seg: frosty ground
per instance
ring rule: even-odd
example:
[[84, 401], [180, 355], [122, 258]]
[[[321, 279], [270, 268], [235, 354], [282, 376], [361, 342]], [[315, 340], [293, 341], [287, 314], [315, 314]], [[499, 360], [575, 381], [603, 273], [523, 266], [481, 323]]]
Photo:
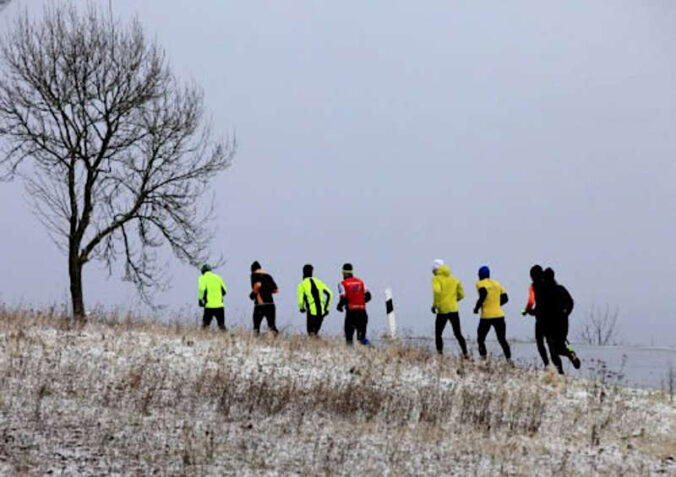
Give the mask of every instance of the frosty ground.
[[676, 474], [676, 408], [667, 392], [621, 388], [599, 376], [597, 380], [565, 379], [543, 371], [512, 368], [499, 361], [466, 362], [451, 356], [439, 358], [424, 350], [393, 344], [383, 349], [348, 348], [338, 339], [313, 340], [300, 336], [254, 338], [244, 331], [223, 334], [215, 330], [204, 332], [183, 326], [133, 322], [91, 321], [84, 327], [74, 327], [67, 321], [43, 313], [0, 312], [0, 474], [121, 474], [258, 475], [262, 474], [415, 475], [429, 474], [484, 475]]

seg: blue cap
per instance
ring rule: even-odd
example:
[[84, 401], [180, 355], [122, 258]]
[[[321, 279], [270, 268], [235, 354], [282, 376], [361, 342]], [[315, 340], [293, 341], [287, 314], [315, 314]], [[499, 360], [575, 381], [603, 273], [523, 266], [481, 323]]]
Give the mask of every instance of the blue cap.
[[478, 273], [480, 279], [485, 279], [490, 277], [490, 270], [488, 266], [484, 265], [480, 267]]

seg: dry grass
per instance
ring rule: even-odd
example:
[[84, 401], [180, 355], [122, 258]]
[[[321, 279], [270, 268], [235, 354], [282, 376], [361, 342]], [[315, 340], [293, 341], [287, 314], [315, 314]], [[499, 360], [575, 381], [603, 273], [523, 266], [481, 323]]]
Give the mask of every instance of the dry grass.
[[225, 334], [176, 324], [168, 325], [111, 316], [79, 327], [51, 312], [35, 313], [0, 311], [0, 412], [3, 424], [0, 437], [0, 474], [92, 473], [216, 475], [220, 474], [379, 475], [426, 474], [519, 475], [642, 474], [673, 470], [675, 409], [666, 396], [656, 392], [631, 390], [609, 385], [601, 374], [597, 381], [563, 380], [556, 375], [512, 368], [500, 362], [468, 362], [450, 357], [439, 358], [417, 348], [393, 345], [385, 349], [346, 348], [339, 340], [319, 340], [296, 336], [256, 339], [243, 330]]

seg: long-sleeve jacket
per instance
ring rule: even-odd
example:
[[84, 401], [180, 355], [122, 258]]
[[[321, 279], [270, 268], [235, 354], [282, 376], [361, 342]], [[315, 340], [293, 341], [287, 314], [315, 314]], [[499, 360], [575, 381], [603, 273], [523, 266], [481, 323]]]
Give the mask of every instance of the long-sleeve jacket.
[[453, 312], [458, 312], [458, 302], [464, 298], [464, 291], [461, 282], [451, 274], [450, 268], [445, 265], [441, 265], [436, 271], [432, 281], [433, 289], [433, 305], [439, 314], [445, 314]]
[[325, 283], [318, 279], [313, 277], [307, 277], [298, 286], [298, 306], [301, 311], [306, 311], [310, 314], [316, 316], [323, 316], [327, 314], [330, 307], [333, 294], [330, 289]]

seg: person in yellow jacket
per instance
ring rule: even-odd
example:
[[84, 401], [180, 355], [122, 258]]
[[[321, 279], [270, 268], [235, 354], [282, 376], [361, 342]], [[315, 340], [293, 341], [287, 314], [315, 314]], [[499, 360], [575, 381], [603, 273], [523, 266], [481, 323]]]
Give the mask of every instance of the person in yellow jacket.
[[485, 358], [487, 354], [485, 343], [486, 337], [492, 326], [495, 330], [498, 341], [502, 348], [506, 359], [511, 361], [511, 351], [508, 343], [506, 339], [506, 330], [505, 315], [501, 307], [509, 301], [508, 296], [502, 285], [497, 281], [490, 279], [490, 270], [488, 266], [482, 266], [478, 271], [479, 280], [476, 284], [479, 297], [474, 309], [475, 315], [481, 310], [480, 320], [477, 333], [477, 340], [480, 356]]
[[444, 264], [442, 260], [435, 260], [433, 267], [433, 278], [432, 282], [433, 290], [433, 301], [432, 312], [436, 314], [435, 331], [436, 349], [439, 354], [443, 354], [443, 340], [442, 336], [446, 323], [450, 321], [455, 336], [461, 348], [464, 357], [469, 358], [465, 339], [462, 335], [459, 314], [458, 302], [464, 298], [464, 291], [461, 282], [451, 274], [450, 268]]
[[204, 264], [201, 268], [201, 275], [198, 280], [199, 292], [199, 306], [204, 308], [203, 321], [203, 328], [209, 327], [213, 319], [215, 318], [220, 329], [226, 331], [225, 323], [224, 304], [223, 297], [227, 294], [227, 289], [221, 277], [213, 272], [208, 264]]
[[313, 266], [307, 263], [303, 268], [303, 281], [299, 284], [297, 289], [299, 309], [301, 313], [307, 313], [307, 333], [311, 336], [317, 336], [321, 327], [323, 320], [329, 313], [332, 297], [332, 293], [329, 287], [323, 282], [313, 276]]

